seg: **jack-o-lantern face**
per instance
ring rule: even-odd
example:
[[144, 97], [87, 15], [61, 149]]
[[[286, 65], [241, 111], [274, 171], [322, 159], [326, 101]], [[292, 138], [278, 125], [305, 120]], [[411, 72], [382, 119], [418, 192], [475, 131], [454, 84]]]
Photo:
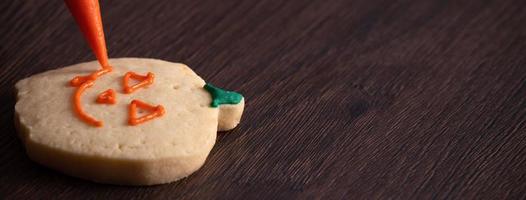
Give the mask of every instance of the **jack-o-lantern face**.
[[[99, 70], [92, 74], [87, 76], [78, 76], [71, 80], [70, 84], [78, 88], [74, 96], [75, 111], [80, 118], [87, 123], [98, 127], [102, 126], [102, 122], [88, 115], [82, 108], [80, 98], [83, 91], [92, 86], [97, 78], [102, 75], [111, 71], [111, 68]], [[137, 125], [161, 116], [165, 113], [164, 107], [161, 105], [154, 106], [137, 99], [133, 99], [129, 104], [128, 123], [130, 125]], [[123, 77], [123, 90], [124, 94], [130, 94], [137, 90], [153, 84], [154, 80], [154, 73], [149, 72], [145, 75], [141, 75], [134, 72], [127, 72]], [[112, 89], [108, 89], [98, 95], [95, 101], [100, 104], [115, 104], [117, 101], [117, 93]], [[136, 115], [139, 109], [150, 112], [139, 117]], [[139, 82], [132, 85], [129, 79], [133, 79]]]
[[[186, 126], [192, 118], [185, 118], [181, 120], [181, 116], [208, 117], [202, 113], [216, 112], [207, 108], [218, 108], [222, 105], [237, 105], [244, 99], [240, 94], [215, 87], [205, 82], [186, 66], [182, 65], [172, 65], [166, 62], [150, 61], [132, 62], [124, 60], [114, 68], [108, 67], [97, 70], [88, 75], [77, 76], [70, 81], [70, 85], [74, 87], [73, 102], [73, 112], [80, 121], [89, 125], [102, 128], [104, 120], [110, 122], [112, 127], [123, 125], [128, 126], [133, 126], [153, 120], [144, 126], [152, 127], [156, 124], [171, 124], [176, 123], [182, 126]], [[232, 111], [234, 118], [226, 120], [218, 120], [221, 125], [224, 121], [233, 122], [227, 127], [232, 128], [239, 122], [242, 105]], [[223, 106], [225, 110], [233, 106]], [[173, 122], [173, 118], [177, 118], [177, 122]], [[76, 71], [82, 73], [87, 71]], [[231, 115], [220, 115], [220, 117]], [[85, 94], [84, 91], [90, 89]]]

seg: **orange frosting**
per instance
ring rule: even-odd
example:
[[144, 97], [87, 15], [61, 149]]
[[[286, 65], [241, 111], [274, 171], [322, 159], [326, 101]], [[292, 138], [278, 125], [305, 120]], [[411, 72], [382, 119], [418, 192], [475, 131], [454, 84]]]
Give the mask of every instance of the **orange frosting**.
[[[149, 85], [153, 84], [154, 78], [154, 74], [150, 72], [147, 73], [147, 75], [140, 75], [133, 72], [127, 72], [124, 77], [123, 81], [124, 87], [124, 92], [128, 94], [133, 92], [140, 88], [145, 87]], [[140, 81], [140, 82], [132, 86], [129, 85], [130, 78], [133, 79]]]
[[[102, 68], [88, 75], [84, 76], [76, 76], [70, 81], [70, 85], [77, 88], [74, 94], [73, 99], [74, 108], [75, 112], [80, 119], [89, 124], [100, 128], [104, 124], [87, 114], [82, 108], [81, 99], [82, 93], [87, 89], [94, 85], [95, 81], [101, 76], [112, 71], [112, 68], [109, 64], [101, 17], [100, 8], [98, 0], [65, 0], [66, 4], [76, 21], [88, 43], [100, 64]], [[160, 116], [164, 115], [164, 108], [160, 105], [155, 107], [134, 99], [130, 105], [129, 120], [129, 125], [136, 125]], [[133, 72], [127, 72], [124, 78], [124, 89], [125, 93], [131, 93], [140, 88], [144, 87], [153, 83], [154, 74], [150, 72], [145, 76], [139, 75]], [[115, 91], [110, 89], [98, 95], [97, 103], [116, 104]], [[136, 116], [136, 111], [137, 107], [150, 111], [151, 113], [138, 118]], [[141, 81], [137, 84], [129, 87], [129, 78]]]
[[103, 75], [112, 71], [112, 69], [109, 65], [107, 68], [100, 69], [89, 75], [85, 76], [77, 76], [75, 77], [70, 81], [70, 85], [74, 87], [78, 87], [79, 86], [85, 82], [89, 80], [94, 81], [99, 77]]
[[79, 118], [89, 124], [98, 127], [100, 127], [104, 124], [100, 121], [99, 121], [85, 113], [82, 107], [81, 106], [81, 98], [82, 94], [86, 89], [91, 87], [94, 83], [94, 81], [89, 80], [80, 85], [76, 90], [73, 97], [73, 101], [75, 102], [74, 107], [75, 110]]
[[109, 65], [106, 46], [105, 42], [99, 3], [98, 0], [65, 0], [65, 3], [75, 19], [89, 45], [97, 58], [102, 67], [102, 68], [87, 76], [77, 76], [70, 81], [70, 86], [78, 87], [74, 93], [73, 102], [75, 112], [80, 119], [91, 125], [99, 127], [104, 124], [90, 116], [82, 109], [81, 98], [82, 93], [93, 85], [97, 78], [112, 71], [111, 66]]
[[104, 104], [115, 104], [116, 102], [116, 94], [114, 90], [113, 89], [109, 89], [99, 94], [96, 100], [97, 103]]
[[[132, 100], [129, 107], [129, 119], [128, 121], [130, 125], [137, 125], [161, 116], [165, 113], [164, 107], [160, 105], [154, 106], [151, 105], [138, 100]], [[140, 117], [137, 117], [137, 108], [139, 108], [151, 112], [147, 114]]]

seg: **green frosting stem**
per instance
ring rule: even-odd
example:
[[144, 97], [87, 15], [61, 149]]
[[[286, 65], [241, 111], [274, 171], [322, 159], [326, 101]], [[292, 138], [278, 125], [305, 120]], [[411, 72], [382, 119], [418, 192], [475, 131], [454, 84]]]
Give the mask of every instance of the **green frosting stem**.
[[216, 87], [208, 83], [204, 84], [204, 89], [208, 91], [211, 95], [212, 97], [212, 101], [210, 106], [215, 108], [223, 104], [236, 104], [240, 103], [243, 97], [242, 95], [236, 92], [223, 90], [223, 89]]

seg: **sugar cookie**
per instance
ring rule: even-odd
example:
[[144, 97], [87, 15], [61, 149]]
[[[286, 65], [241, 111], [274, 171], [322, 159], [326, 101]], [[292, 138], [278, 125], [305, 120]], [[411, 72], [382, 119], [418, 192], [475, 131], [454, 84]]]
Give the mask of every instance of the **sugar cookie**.
[[[38, 74], [20, 81], [16, 84], [17, 94], [17, 102], [15, 108], [16, 122], [19, 134], [31, 159], [46, 166], [74, 176], [104, 183], [128, 185], [151, 185], [172, 182], [187, 176], [199, 169], [205, 161], [215, 142], [217, 132], [233, 129], [239, 123], [244, 107], [244, 98], [238, 93], [225, 91], [206, 83], [186, 65], [153, 59], [135, 58], [109, 59], [112, 71], [101, 76], [95, 81], [90, 80], [88, 75], [101, 66], [95, 61], [78, 64]], [[86, 116], [99, 123], [92, 123], [81, 117], [82, 113]], [[78, 100], [78, 109], [73, 101]], [[72, 83], [71, 78], [79, 76]]]

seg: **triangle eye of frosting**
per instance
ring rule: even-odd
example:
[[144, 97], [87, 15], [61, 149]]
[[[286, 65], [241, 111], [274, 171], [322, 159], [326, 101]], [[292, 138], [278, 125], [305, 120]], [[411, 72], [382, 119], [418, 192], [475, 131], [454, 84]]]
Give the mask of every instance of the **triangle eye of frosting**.
[[[154, 106], [138, 100], [132, 100], [132, 101], [129, 106], [129, 117], [128, 122], [129, 124], [134, 126], [161, 116], [164, 115], [165, 111], [163, 106], [162, 105], [158, 105]], [[138, 108], [148, 112], [147, 114], [139, 117], [137, 117]]]
[[[124, 77], [123, 83], [124, 85], [124, 92], [128, 94], [133, 92], [140, 88], [145, 87], [152, 84], [154, 79], [154, 74], [150, 72], [147, 73], [147, 75], [140, 75], [133, 72], [127, 72]], [[137, 84], [130, 86], [130, 79], [133, 79], [139, 81]]]

